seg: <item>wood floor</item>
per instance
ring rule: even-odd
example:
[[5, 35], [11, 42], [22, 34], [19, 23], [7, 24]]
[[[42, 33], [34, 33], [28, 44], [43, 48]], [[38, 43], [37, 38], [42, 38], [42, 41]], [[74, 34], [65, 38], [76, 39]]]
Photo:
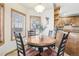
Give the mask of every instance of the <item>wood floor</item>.
[[[17, 56], [17, 50], [15, 50], [11, 52], [7, 54], [5, 55], [7, 56]], [[64, 56], [70, 56], [66, 53], [64, 53]], [[56, 49], [57, 49], [57, 48], [56, 47]]]
[[0, 46], [3, 45], [3, 42], [0, 41]]

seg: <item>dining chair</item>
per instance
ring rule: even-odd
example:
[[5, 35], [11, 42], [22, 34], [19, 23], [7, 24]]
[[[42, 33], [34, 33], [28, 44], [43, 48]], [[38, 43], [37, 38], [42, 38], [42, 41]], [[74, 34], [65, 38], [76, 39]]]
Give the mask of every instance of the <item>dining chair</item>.
[[35, 36], [36, 34], [36, 32], [32, 30], [31, 30], [29, 31], [28, 32], [28, 36]]
[[52, 36], [53, 32], [52, 30], [49, 30], [48, 36]]
[[58, 52], [54, 51], [56, 50], [50, 47], [46, 50], [41, 53], [42, 56], [64, 56], [64, 53], [65, 47], [68, 37], [69, 33], [70, 33], [69, 31], [68, 34], [66, 34], [64, 33], [60, 44], [58, 50]]
[[18, 56], [35, 56], [39, 54], [39, 52], [34, 49], [30, 47], [29, 47], [26, 49], [25, 49], [23, 41], [21, 34], [22, 33], [16, 33], [14, 32], [15, 37], [17, 46], [17, 50]]
[[54, 38], [56, 39], [57, 34], [58, 30], [58, 28], [55, 28], [54, 31], [54, 36], [55, 34]]
[[[54, 38], [55, 40], [57, 35], [58, 29], [59, 28], [55, 28], [54, 31], [51, 31], [51, 34], [49, 30], [49, 33], [52, 35], [53, 32], [54, 34]], [[55, 49], [56, 43], [54, 43], [52, 47]], [[49, 34], [49, 36], [50, 36], [50, 35]]]

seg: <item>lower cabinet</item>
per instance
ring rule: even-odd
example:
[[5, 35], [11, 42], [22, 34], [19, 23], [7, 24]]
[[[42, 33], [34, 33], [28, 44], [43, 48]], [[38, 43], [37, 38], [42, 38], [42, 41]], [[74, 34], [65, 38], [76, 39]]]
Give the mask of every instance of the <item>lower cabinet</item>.
[[[65, 52], [71, 56], [79, 56], [79, 33], [70, 33], [68, 37], [67, 44], [66, 42]], [[59, 45], [61, 41], [63, 34], [62, 36], [62, 31], [58, 31], [56, 37], [56, 47], [59, 47]]]
[[68, 38], [68, 39], [65, 50], [66, 53], [72, 56], [79, 56], [79, 33], [70, 33], [69, 37]]

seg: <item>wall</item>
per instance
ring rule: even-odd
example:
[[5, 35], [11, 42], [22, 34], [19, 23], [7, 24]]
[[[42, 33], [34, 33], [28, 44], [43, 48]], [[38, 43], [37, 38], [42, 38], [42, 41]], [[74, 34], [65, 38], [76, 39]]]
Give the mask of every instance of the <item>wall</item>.
[[[46, 23], [44, 22], [46, 22], [44, 17], [46, 17], [46, 16], [50, 18], [50, 22], [48, 28], [49, 29], [53, 29], [54, 27], [54, 17], [53, 12], [54, 14], [53, 7], [52, 8], [52, 9], [44, 11], [44, 13], [40, 14], [36, 13], [34, 10], [30, 10], [26, 8], [20, 4], [10, 3], [6, 3], [5, 6], [5, 13], [4, 26], [4, 35], [5, 43], [9, 42], [10, 40], [11, 42], [11, 8], [21, 12], [25, 14], [26, 14], [26, 35], [27, 37], [27, 32], [30, 28], [30, 15], [39, 16], [41, 16], [42, 20], [41, 18], [43, 25], [43, 27]], [[44, 33], [45, 35], [46, 31], [48, 31], [47, 29]]]
[[0, 3], [0, 43], [4, 41], [3, 38], [4, 40], [3, 34], [4, 36], [3, 29], [3, 20], [4, 22], [3, 17], [3, 13], [4, 15], [3, 11], [4, 7], [3, 6], [2, 7]]
[[[47, 22], [46, 21], [45, 17], [49, 17], [50, 20], [49, 21], [48, 29], [47, 29], [44, 31], [44, 36], [46, 34], [47, 36], [49, 30], [53, 30], [54, 29], [54, 14], [53, 13], [54, 13], [53, 7], [50, 9], [44, 11], [43, 13], [38, 13], [35, 11], [31, 9], [27, 9], [28, 10], [29, 14], [28, 14], [30, 16], [31, 14], [32, 16], [40, 16], [41, 17], [41, 22], [43, 24], [44, 27], [46, 25]], [[29, 26], [30, 29], [30, 26]], [[29, 22], [31, 22], [29, 21]], [[30, 25], [30, 23], [29, 24]], [[30, 19], [29, 19], [30, 20]], [[28, 30], [29, 30], [29, 29]]]
[[[12, 3], [8, 3], [6, 4], [5, 5], [5, 13], [4, 26], [4, 35], [5, 43], [9, 42], [10, 40], [11, 42], [11, 8], [12, 8], [25, 14], [26, 14], [26, 16], [28, 15], [25, 13], [27, 13], [26, 9], [22, 6], [18, 4]], [[27, 23], [27, 19], [26, 17], [26, 21]], [[26, 25], [27, 27], [27, 24]]]
[[78, 15], [79, 17], [79, 3], [61, 3], [61, 15], [62, 17], [67, 16], [74, 16]]

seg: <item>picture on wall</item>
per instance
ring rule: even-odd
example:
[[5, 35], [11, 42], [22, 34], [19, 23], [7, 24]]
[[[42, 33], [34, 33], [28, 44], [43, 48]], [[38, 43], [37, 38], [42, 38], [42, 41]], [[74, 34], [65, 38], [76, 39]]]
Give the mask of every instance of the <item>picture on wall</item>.
[[31, 20], [30, 24], [31, 22], [30, 29], [35, 30], [37, 29], [38, 25], [42, 24], [41, 23], [41, 17], [39, 16], [30, 16], [30, 22]]
[[41, 17], [39, 16], [30, 16], [30, 30], [35, 30], [33, 31], [39, 32], [40, 31], [41, 21]]

